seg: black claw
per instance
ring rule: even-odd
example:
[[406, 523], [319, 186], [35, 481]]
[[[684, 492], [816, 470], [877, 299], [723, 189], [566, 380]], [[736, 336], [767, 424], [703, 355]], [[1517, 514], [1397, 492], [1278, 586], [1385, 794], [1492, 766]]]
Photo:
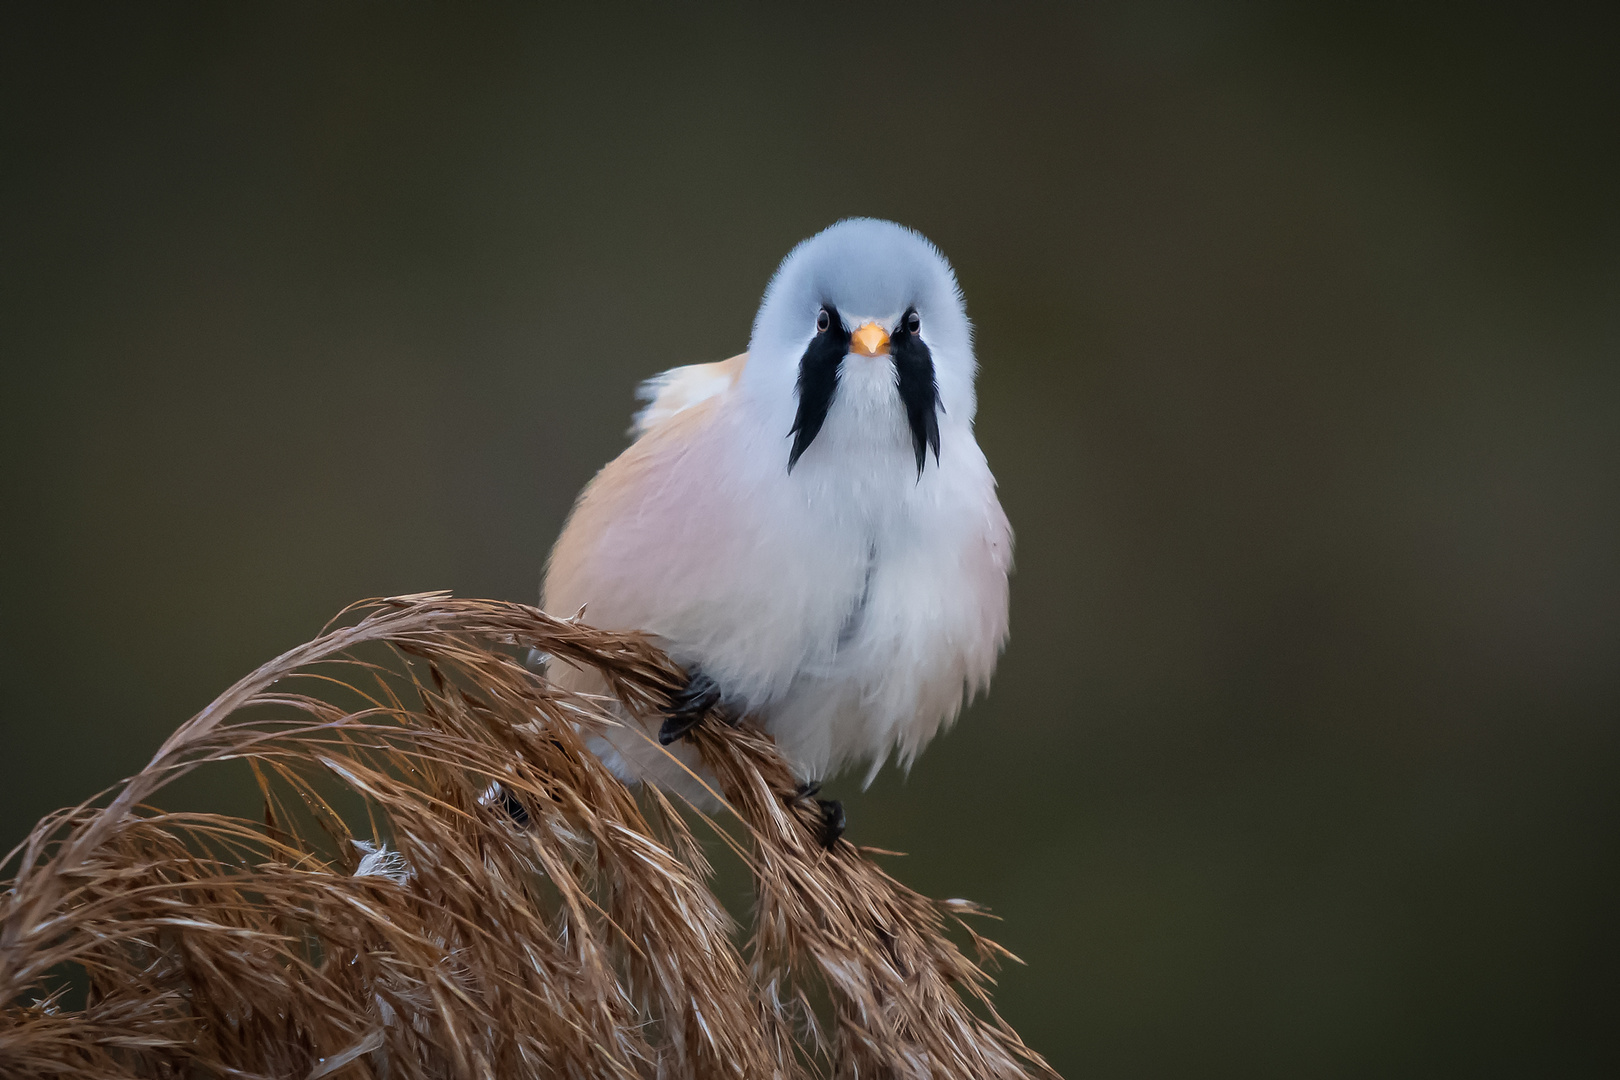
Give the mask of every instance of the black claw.
[[503, 810], [517, 827], [521, 830], [527, 829], [532, 821], [528, 811], [523, 805], [510, 791], [502, 788], [501, 806]]
[[531, 816], [521, 801], [507, 788], [498, 782], [493, 782], [484, 796], [479, 799], [480, 805], [492, 808], [503, 815], [519, 830], [527, 830], [531, 822]]
[[825, 849], [831, 850], [843, 835], [846, 827], [846, 819], [844, 810], [840, 801], [816, 798], [821, 814], [822, 831], [819, 840]]
[[720, 700], [722, 694], [717, 684], [707, 676], [697, 672], [689, 680], [686, 686], [674, 696], [660, 730], [658, 738], [661, 745], [667, 746], [687, 735]]
[[821, 830], [818, 839], [824, 848], [831, 850], [844, 833], [846, 826], [845, 812], [840, 801], [818, 798], [821, 785], [819, 781], [807, 781], [800, 784], [795, 794], [798, 800], [811, 800], [816, 803], [820, 819]]

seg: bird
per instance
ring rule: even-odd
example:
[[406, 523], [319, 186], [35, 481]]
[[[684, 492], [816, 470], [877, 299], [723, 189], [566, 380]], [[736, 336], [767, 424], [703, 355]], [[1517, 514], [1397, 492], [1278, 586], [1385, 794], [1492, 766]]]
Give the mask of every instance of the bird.
[[[852, 765], [866, 765], [868, 786], [891, 757], [904, 769], [989, 681], [1007, 638], [1013, 537], [989, 465], [974, 436], [976, 371], [973, 332], [954, 270], [935, 244], [907, 226], [871, 218], [846, 218], [793, 247], [766, 287], [745, 352], [719, 362], [677, 366], [643, 383], [627, 449], [598, 472], [580, 494], [545, 564], [541, 609], [600, 628], [643, 632], [683, 668], [689, 680], [655, 732], [631, 720], [592, 739], [592, 748], [623, 781], [654, 783], [699, 805], [713, 805], [713, 791], [685, 735], [711, 708], [733, 721], [747, 716], [771, 735], [812, 798], [824, 778]], [[594, 670], [553, 662], [549, 676], [564, 689], [601, 695], [607, 688]], [[843, 807], [820, 798], [828, 846], [843, 832]]]

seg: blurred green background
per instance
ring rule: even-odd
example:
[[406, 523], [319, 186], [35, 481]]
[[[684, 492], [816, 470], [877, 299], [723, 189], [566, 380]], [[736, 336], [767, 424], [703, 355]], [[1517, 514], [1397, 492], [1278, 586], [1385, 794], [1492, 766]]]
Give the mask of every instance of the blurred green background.
[[1071, 1077], [1594, 1076], [1620, 1073], [1615, 1011], [1620, 952], [1620, 59], [1601, 10], [1128, 4], [987, 14], [981, 7], [725, 7], [694, 16], [616, 7], [588, 16], [384, 5], [9, 8], [0, 27], [0, 342], [5, 501], [0, 521], [0, 847], [45, 813], [136, 770], [168, 731], [230, 682], [362, 596], [432, 589], [527, 600], [575, 491], [623, 445], [635, 383], [660, 369], [739, 352], [766, 279], [792, 244], [845, 214], [880, 214], [923, 229], [956, 263], [976, 323], [982, 368], [979, 431], [1018, 535], [1012, 640], [991, 693], [904, 778], [841, 784], [855, 840], [912, 852], [895, 870], [921, 890], [988, 902], [1026, 967], [1006, 970], [998, 1000], [1025, 1037]]

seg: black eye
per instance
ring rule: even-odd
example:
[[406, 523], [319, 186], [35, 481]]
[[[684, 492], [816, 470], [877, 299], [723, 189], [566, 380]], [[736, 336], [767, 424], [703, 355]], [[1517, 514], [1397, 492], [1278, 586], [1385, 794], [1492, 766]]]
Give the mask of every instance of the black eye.
[[920, 330], [920, 316], [914, 309], [906, 315], [904, 322], [905, 330], [911, 334], [917, 334]]
[[824, 333], [830, 328], [830, 316], [825, 306], [819, 310], [816, 320], [816, 326], [817, 332]]

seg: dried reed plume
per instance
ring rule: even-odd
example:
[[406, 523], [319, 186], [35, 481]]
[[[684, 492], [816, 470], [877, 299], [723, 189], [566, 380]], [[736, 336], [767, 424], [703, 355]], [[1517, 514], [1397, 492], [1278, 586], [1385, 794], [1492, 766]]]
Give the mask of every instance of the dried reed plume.
[[[635, 796], [584, 747], [591, 733], [666, 705], [682, 674], [640, 636], [605, 633], [522, 605], [427, 595], [364, 603], [326, 632], [245, 677], [166, 740], [146, 769], [100, 798], [47, 817], [6, 859], [17, 873], [0, 899], [0, 1076], [23, 1077], [471, 1077], [1044, 1077], [1054, 1075], [990, 1007], [986, 976], [945, 934], [962, 932], [984, 960], [1007, 955], [960, 923], [970, 904], [929, 901], [896, 882], [846, 840], [827, 852], [817, 843], [818, 814], [765, 734], [705, 719], [694, 737], [740, 827], [717, 828], [752, 869], [757, 900], [751, 938], [739, 949], [731, 920], [708, 888], [710, 868], [687, 823], [657, 790]], [[264, 794], [264, 821], [158, 810], [149, 803], [159, 789], [202, 765], [245, 760]], [[567, 694], [518, 661], [525, 648], [604, 673], [613, 699]]]

